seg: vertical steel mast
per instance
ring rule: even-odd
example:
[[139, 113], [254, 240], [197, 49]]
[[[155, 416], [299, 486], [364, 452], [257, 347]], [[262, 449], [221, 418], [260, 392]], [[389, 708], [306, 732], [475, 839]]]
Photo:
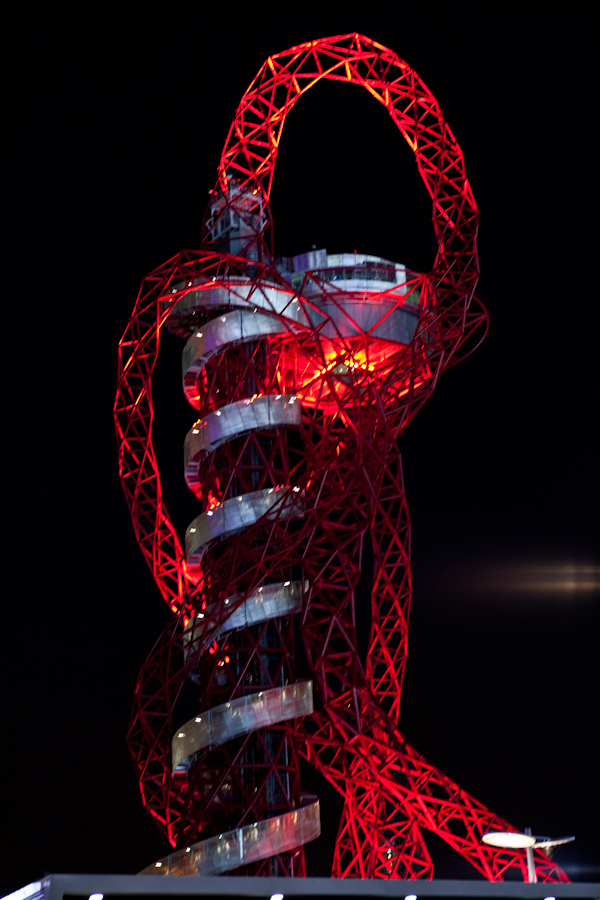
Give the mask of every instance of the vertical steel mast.
[[[428, 762], [408, 744], [398, 727], [410, 608], [409, 521], [397, 440], [432, 391], [442, 371], [466, 354], [466, 342], [486, 330], [487, 314], [473, 295], [478, 276], [476, 241], [478, 215], [460, 150], [434, 98], [413, 70], [392, 51], [356, 33], [313, 41], [268, 58], [240, 103], [223, 150], [204, 225], [201, 251], [181, 253], [145, 279], [120, 346], [116, 418], [121, 476], [138, 541], [173, 618], [139, 673], [129, 737], [144, 803], [176, 850], [144, 871], [177, 874], [305, 874], [303, 846], [320, 835], [319, 800], [302, 794], [298, 761], [307, 759], [345, 799], [332, 866], [335, 877], [432, 878], [426, 832], [440, 836], [486, 878], [500, 881], [510, 868], [526, 869], [524, 853], [482, 845], [483, 832], [514, 829]], [[288, 259], [274, 258], [269, 198], [283, 123], [299, 97], [322, 78], [361, 85], [383, 104], [411, 148], [431, 199], [438, 250], [431, 273], [421, 274], [376, 256], [315, 251]], [[152, 439], [151, 379], [163, 326], [183, 339], [183, 389], [197, 416], [185, 440], [185, 481], [198, 500], [198, 514], [186, 531], [184, 551], [164, 505]], [[356, 598], [365, 541], [371, 541], [374, 562], [368, 654], [358, 654]], [[538, 849], [536, 865], [539, 880], [566, 881], [564, 874]], [[189, 685], [196, 693], [190, 713]]]

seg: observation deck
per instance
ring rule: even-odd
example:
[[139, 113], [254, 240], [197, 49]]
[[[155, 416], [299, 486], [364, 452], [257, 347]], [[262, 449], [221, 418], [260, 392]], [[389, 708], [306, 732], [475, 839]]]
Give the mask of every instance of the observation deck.
[[279, 269], [285, 280], [307, 301], [307, 313], [313, 326], [318, 328], [323, 336], [329, 338], [341, 337], [348, 338], [368, 334], [371, 340], [378, 339], [408, 345], [413, 338], [417, 322], [421, 292], [419, 283], [422, 277], [406, 270], [406, 266], [372, 255], [353, 253], [328, 254], [326, 249], [312, 251], [279, 261]]

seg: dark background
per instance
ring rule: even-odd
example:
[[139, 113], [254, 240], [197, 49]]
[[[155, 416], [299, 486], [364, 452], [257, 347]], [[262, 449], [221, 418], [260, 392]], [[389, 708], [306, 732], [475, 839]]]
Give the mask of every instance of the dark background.
[[[135, 678], [168, 616], [136, 545], [118, 480], [111, 413], [116, 377], [116, 350], [143, 275], [184, 247], [197, 247], [207, 194], [237, 102], [267, 55], [315, 37], [358, 30], [393, 49], [413, 66], [436, 96], [464, 152], [481, 215], [479, 295], [491, 314], [490, 334], [478, 352], [447, 374], [403, 440], [406, 486], [413, 520], [414, 604], [401, 726], [412, 743], [463, 787], [511, 822], [540, 834], [577, 836], [556, 857], [573, 880], [600, 880], [597, 776], [599, 541], [597, 457], [598, 390], [595, 191], [596, 111], [593, 23], [576, 3], [553, 12], [541, 4], [514, 11], [488, 4], [473, 16], [466, 7], [376, 5], [375, 12], [262, 5], [253, 10], [224, 5], [218, 9], [117, 15], [96, 6], [80, 18], [50, 13], [25, 19], [8, 34], [5, 118], [11, 159], [6, 170], [11, 206], [4, 286], [5, 530], [5, 592], [2, 621], [2, 823], [0, 891], [9, 891], [50, 872], [135, 872], [169, 849], [142, 808], [124, 741]], [[373, 253], [427, 271], [435, 253], [428, 200], [409, 151], [381, 106], [356, 86], [321, 84], [301, 100], [286, 124], [273, 191], [277, 252], [291, 254], [317, 247]], [[177, 341], [165, 339], [157, 389], [157, 443], [170, 511], [182, 528], [190, 505], [179, 470], [182, 440], [191, 420], [180, 393]], [[326, 874], [336, 827], [329, 792], [319, 789], [324, 807], [322, 848], [311, 848], [311, 874]], [[473, 874], [456, 857], [440, 852], [439, 878]]]

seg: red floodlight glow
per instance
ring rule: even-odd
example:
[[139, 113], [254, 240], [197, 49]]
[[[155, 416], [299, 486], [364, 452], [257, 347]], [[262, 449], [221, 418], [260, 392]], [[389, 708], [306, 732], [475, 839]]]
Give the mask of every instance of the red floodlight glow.
[[[128, 739], [144, 803], [176, 851], [158, 867], [165, 873], [305, 875], [304, 844], [319, 833], [318, 803], [300, 792], [299, 759], [310, 762], [343, 797], [344, 805], [331, 873], [338, 877], [431, 878], [434, 870], [425, 835], [435, 833], [489, 880], [501, 880], [509, 869], [527, 870], [522, 852], [481, 844], [483, 833], [515, 830], [413, 750], [398, 728], [411, 592], [409, 555], [410, 527], [397, 438], [433, 390], [439, 377], [487, 328], [487, 315], [473, 294], [478, 278], [476, 239], [478, 213], [466, 175], [462, 153], [431, 92], [394, 52], [363, 36], [350, 34], [308, 42], [268, 58], [241, 100], [224, 147], [204, 223], [201, 251], [181, 253], [145, 278], [119, 349], [119, 377], [115, 411], [121, 478], [140, 547], [164, 599], [175, 614], [140, 671]], [[318, 251], [283, 261], [274, 258], [269, 197], [283, 124], [298, 98], [323, 78], [365, 87], [386, 109], [414, 153], [418, 169], [432, 200], [438, 251], [431, 273], [419, 275], [381, 258]], [[152, 438], [152, 376], [163, 326], [187, 340], [184, 352], [184, 392], [200, 416], [186, 438], [186, 477], [201, 511], [187, 531], [185, 552], [164, 504]], [[374, 551], [370, 633], [366, 658], [359, 655], [355, 605], [364, 545], [370, 539]], [[186, 722], [177, 705], [183, 687], [191, 682], [197, 689], [196, 717]], [[562, 871], [537, 849], [536, 867], [539, 880], [567, 881]], [[307, 669], [303, 680], [295, 672], [295, 632], [299, 632]]]

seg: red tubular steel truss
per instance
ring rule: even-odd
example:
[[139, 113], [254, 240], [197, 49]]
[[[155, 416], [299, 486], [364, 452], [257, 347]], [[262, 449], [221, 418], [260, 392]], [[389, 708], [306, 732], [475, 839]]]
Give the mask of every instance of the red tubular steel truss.
[[[243, 97], [227, 137], [205, 221], [201, 251], [180, 253], [145, 279], [119, 349], [119, 377], [115, 411], [121, 477], [139, 545], [173, 617], [139, 674], [128, 741], [138, 772], [143, 801], [176, 851], [147, 871], [181, 873], [305, 874], [303, 844], [319, 835], [318, 801], [300, 792], [299, 759], [308, 760], [345, 800], [331, 873], [336, 877], [431, 878], [434, 870], [424, 835], [436, 833], [486, 878], [500, 881], [511, 868], [526, 874], [525, 853], [482, 845], [483, 832], [515, 829], [460, 788], [409, 745], [398, 727], [411, 591], [409, 556], [410, 530], [398, 444], [400, 433], [432, 392], [442, 370], [456, 361], [470, 338], [485, 331], [488, 316], [473, 295], [478, 276], [476, 241], [478, 215], [459, 147], [433, 96], [410, 67], [393, 52], [359, 34], [315, 40], [268, 58]], [[385, 107], [411, 148], [431, 199], [438, 251], [430, 274], [418, 274], [382, 258], [318, 251], [286, 260], [274, 259], [269, 198], [284, 120], [300, 96], [322, 78], [360, 85]], [[187, 340], [183, 354], [184, 392], [199, 415], [185, 441], [185, 479], [199, 501], [199, 514], [187, 529], [185, 553], [165, 507], [152, 440], [152, 376], [163, 326]], [[367, 655], [358, 653], [356, 595], [366, 543], [370, 541], [373, 557], [370, 634]], [[540, 849], [534, 857], [540, 880], [568, 880]]]

